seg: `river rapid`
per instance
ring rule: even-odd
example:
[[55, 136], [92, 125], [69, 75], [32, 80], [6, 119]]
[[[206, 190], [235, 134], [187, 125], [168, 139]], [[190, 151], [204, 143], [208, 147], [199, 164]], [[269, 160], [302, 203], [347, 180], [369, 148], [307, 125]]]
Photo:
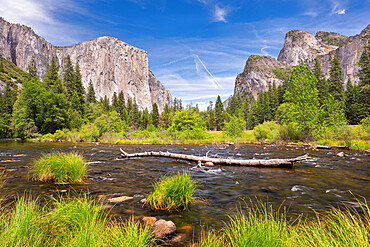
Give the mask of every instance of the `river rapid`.
[[[133, 213], [136, 217], [149, 216], [171, 220], [175, 223], [183, 237], [177, 245], [187, 243], [197, 236], [203, 226], [221, 228], [228, 215], [239, 207], [245, 207], [245, 202], [257, 198], [263, 202], [270, 202], [276, 209], [281, 205], [287, 207], [289, 217], [297, 217], [300, 213], [310, 217], [314, 216], [314, 211], [324, 211], [341, 204], [356, 207], [355, 195], [359, 200], [370, 199], [370, 156], [363, 152], [345, 150], [346, 157], [337, 157], [338, 150], [325, 150], [315, 151], [288, 145], [241, 145], [237, 148], [232, 145], [160, 145], [156, 146], [144, 145], [112, 145], [53, 143], [27, 143], [12, 141], [1, 141], [0, 146], [0, 171], [6, 170], [5, 194], [9, 198], [19, 195], [30, 194], [45, 198], [71, 193], [86, 193], [95, 198], [109, 198], [123, 196], [130, 196], [134, 199], [116, 205], [109, 213], [115, 217], [129, 218]], [[188, 212], [171, 212], [153, 211], [139, 202], [152, 191], [154, 182], [165, 175], [184, 170], [190, 171], [199, 186], [198, 196], [203, 200], [193, 205]], [[29, 172], [33, 160], [44, 153], [77, 151], [84, 155], [89, 164], [85, 185], [64, 185], [44, 184], [31, 179]], [[236, 159], [262, 159], [295, 157], [309, 152], [311, 159], [295, 164], [293, 168], [260, 168], [233, 166], [215, 166], [204, 172], [198, 169], [192, 169], [196, 163], [166, 158], [150, 157], [124, 159], [120, 157], [120, 148], [129, 153], [147, 151], [166, 151], [204, 156], [209, 151], [209, 156], [228, 157]]]

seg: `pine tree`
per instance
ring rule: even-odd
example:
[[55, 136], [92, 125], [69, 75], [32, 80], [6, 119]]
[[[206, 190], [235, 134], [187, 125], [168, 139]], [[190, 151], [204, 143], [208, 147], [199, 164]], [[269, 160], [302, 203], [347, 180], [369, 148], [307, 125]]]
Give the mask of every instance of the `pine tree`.
[[350, 79], [349, 79], [347, 83], [346, 97], [346, 102], [345, 115], [348, 122], [348, 123], [352, 125], [359, 124], [364, 117], [365, 119], [364, 103], [362, 98], [361, 95], [360, 87], [357, 85], [352, 85], [352, 83]]
[[77, 96], [78, 95], [81, 107], [79, 110], [79, 111], [82, 115], [84, 113], [84, 109], [83, 106], [85, 102], [84, 96], [85, 94], [85, 90], [82, 83], [82, 78], [78, 62], [75, 67], [74, 76], [75, 74], [73, 83], [74, 85], [73, 87], [75, 92], [77, 92]]
[[76, 81], [74, 69], [69, 55], [68, 55], [64, 63], [63, 72], [63, 81], [68, 91], [68, 99], [70, 100], [72, 97], [74, 92], [78, 90], [75, 87], [75, 79]]
[[370, 116], [370, 30], [366, 28], [366, 33], [363, 38], [365, 41], [365, 43], [363, 47], [363, 52], [360, 58], [359, 63], [360, 69], [358, 73], [359, 78], [360, 80], [359, 85], [361, 89], [361, 95], [363, 99], [364, 105], [364, 109], [366, 116]]
[[121, 118], [121, 119], [126, 121], [127, 116], [126, 105], [126, 104], [125, 100], [124, 95], [122, 90], [118, 95], [118, 112]]
[[146, 129], [149, 124], [150, 120], [150, 115], [146, 107], [143, 111], [141, 118], [141, 124], [142, 128]]
[[160, 126], [159, 125], [160, 119], [159, 113], [158, 106], [155, 102], [153, 105], [153, 108], [151, 114], [152, 124], [156, 127]]
[[88, 88], [88, 92], [86, 96], [86, 101], [90, 103], [96, 103], [96, 98], [94, 88], [91, 80], [90, 80]]
[[47, 69], [43, 81], [45, 89], [53, 91], [55, 93], [59, 93], [66, 94], [67, 92], [67, 90], [61, 80], [59, 79], [58, 74], [59, 69], [55, 59], [53, 56], [51, 63], [47, 66]]
[[304, 132], [305, 138], [307, 140], [312, 132], [317, 126], [318, 122], [319, 104], [318, 99], [317, 80], [311, 71], [307, 66], [303, 65], [298, 65], [293, 69], [289, 83], [288, 87], [284, 96], [289, 104], [288, 112], [293, 116], [294, 122], [296, 122], [302, 131]]
[[31, 59], [31, 60], [27, 68], [27, 70], [31, 79], [35, 79], [38, 80], [38, 75], [35, 59], [33, 55]]
[[134, 98], [132, 112], [132, 123], [135, 128], [137, 128], [140, 118], [138, 107], [137, 103], [136, 102], [136, 98]]
[[128, 98], [126, 105], [126, 108], [127, 116], [126, 120], [129, 125], [132, 125], [133, 119], [133, 106], [131, 98]]
[[118, 114], [119, 112], [119, 107], [117, 94], [115, 91], [112, 98], [112, 106], [113, 110], [115, 110]]
[[328, 91], [334, 98], [337, 101], [341, 104], [341, 108], [343, 107], [344, 103], [344, 91], [342, 69], [341, 70], [339, 59], [335, 58], [331, 61], [330, 66], [330, 75], [328, 83]]
[[163, 125], [166, 129], [170, 127], [172, 120], [172, 115], [170, 107], [166, 103], [164, 110], [163, 115], [162, 113], [163, 121]]
[[323, 104], [327, 96], [328, 92], [328, 86], [326, 81], [322, 72], [320, 63], [318, 59], [315, 59], [314, 67], [313, 69], [313, 73], [317, 80], [318, 98], [320, 104]]
[[224, 109], [223, 104], [219, 95], [216, 100], [215, 107], [215, 121], [216, 127], [218, 131], [222, 130], [223, 122], [224, 120], [223, 115]]
[[105, 98], [101, 100], [102, 102], [103, 108], [106, 114], [107, 113], [110, 111], [110, 104], [109, 99], [106, 94], [104, 97]]

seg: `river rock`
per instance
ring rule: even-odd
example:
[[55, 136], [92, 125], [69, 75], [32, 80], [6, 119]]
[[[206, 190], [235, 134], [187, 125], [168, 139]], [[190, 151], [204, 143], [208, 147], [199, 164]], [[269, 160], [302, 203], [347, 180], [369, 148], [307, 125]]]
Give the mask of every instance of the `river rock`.
[[156, 221], [157, 220], [156, 217], [143, 217], [142, 220], [143, 223], [148, 226], [152, 226]]
[[122, 196], [120, 197], [108, 199], [109, 202], [115, 203], [119, 203], [129, 200], [133, 199], [133, 197], [126, 196]]
[[153, 234], [155, 237], [162, 238], [167, 238], [175, 234], [176, 230], [176, 226], [175, 225], [172, 221], [168, 221], [161, 219], [160, 219], [153, 224]]
[[203, 165], [208, 166], [214, 166], [214, 163], [210, 162], [207, 162]]
[[345, 156], [344, 152], [341, 152], [336, 154], [338, 157], [344, 157]]

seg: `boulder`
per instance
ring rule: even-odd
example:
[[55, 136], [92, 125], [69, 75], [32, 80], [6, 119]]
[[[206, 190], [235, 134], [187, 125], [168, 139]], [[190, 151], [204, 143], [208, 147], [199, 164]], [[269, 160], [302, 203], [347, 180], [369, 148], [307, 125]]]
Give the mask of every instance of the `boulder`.
[[215, 165], [211, 162], [207, 162], [203, 165], [208, 166], [213, 166]]
[[153, 235], [158, 238], [162, 238], [161, 239], [170, 237], [175, 234], [176, 230], [176, 226], [175, 225], [172, 221], [168, 221], [161, 219], [160, 219], [153, 224]]
[[142, 220], [143, 223], [148, 226], [152, 226], [156, 221], [157, 220], [156, 217], [143, 217]]

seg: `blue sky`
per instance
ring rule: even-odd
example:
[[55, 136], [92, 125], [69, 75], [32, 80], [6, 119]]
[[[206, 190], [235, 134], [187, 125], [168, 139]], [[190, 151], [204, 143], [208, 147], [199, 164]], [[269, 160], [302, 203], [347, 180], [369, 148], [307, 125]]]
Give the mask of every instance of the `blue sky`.
[[41, 36], [54, 45], [69, 45], [106, 35], [116, 37], [132, 45], [148, 51], [150, 68], [158, 79], [168, 88], [174, 97], [180, 98], [186, 103], [198, 104], [203, 110], [210, 100], [214, 101], [219, 94], [224, 100], [233, 93], [234, 81], [237, 74], [242, 72], [247, 59], [250, 54], [277, 56], [283, 45], [285, 33], [294, 29], [304, 30], [314, 34], [318, 31], [332, 31], [347, 35], [357, 34], [370, 23], [370, 0], [349, 1], [327, 0], [236, 0], [232, 1], [216, 0], [83, 0], [76, 1], [67, 0], [0, 0], [0, 16], [13, 23], [20, 23], [30, 26]]

